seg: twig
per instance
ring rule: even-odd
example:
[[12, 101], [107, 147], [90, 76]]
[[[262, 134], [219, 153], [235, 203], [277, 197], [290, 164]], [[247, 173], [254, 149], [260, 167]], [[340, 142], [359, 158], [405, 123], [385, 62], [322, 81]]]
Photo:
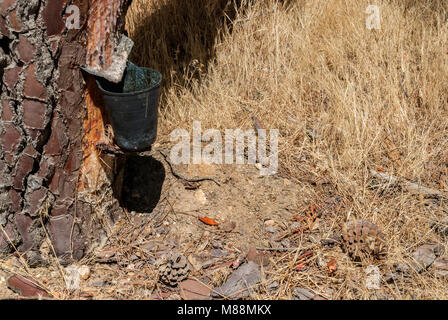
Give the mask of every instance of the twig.
[[409, 96], [407, 91], [405, 87], [404, 88], [404, 83], [403, 83], [405, 76], [404, 72], [403, 74], [402, 72], [402, 76], [400, 80], [400, 85], [402, 89], [404, 92], [406, 98], [409, 99]]
[[219, 187], [222, 184], [215, 179], [210, 177], [208, 177], [188, 178], [177, 172], [175, 170], [165, 154], [161, 151], [158, 152], [162, 155], [169, 166], [172, 173], [175, 177], [183, 180], [189, 182], [195, 182], [208, 181], [212, 181], [218, 185]]
[[261, 123], [261, 122], [257, 117], [253, 116], [251, 116], [251, 119], [253, 123], [254, 127], [257, 132], [264, 129], [264, 127]]
[[384, 173], [376, 171], [372, 169], [371, 172], [372, 176], [390, 184], [396, 184], [404, 186], [407, 190], [413, 193], [420, 194], [427, 197], [446, 198], [448, 197], [445, 194], [437, 190], [426, 187], [416, 183], [411, 182], [402, 178], [400, 178]]
[[256, 250], [261, 251], [290, 251], [301, 250], [301, 249], [297, 247], [295, 248], [290, 247], [280, 248], [265, 248], [257, 247]]

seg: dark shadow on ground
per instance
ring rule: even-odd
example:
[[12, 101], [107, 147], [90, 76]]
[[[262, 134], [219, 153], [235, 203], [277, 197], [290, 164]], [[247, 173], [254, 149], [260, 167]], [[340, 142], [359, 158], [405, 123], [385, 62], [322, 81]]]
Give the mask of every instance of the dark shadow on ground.
[[[191, 81], [200, 81], [207, 72], [209, 64], [214, 61], [216, 54], [216, 48], [219, 43], [219, 38], [222, 32], [232, 32], [239, 12], [245, 18], [247, 9], [253, 6], [259, 0], [145, 0], [149, 3], [143, 9], [141, 3], [136, 1], [134, 6], [129, 7], [128, 24], [126, 28], [135, 44], [131, 53], [130, 60], [140, 66], [153, 68], [161, 72], [164, 78], [163, 88], [167, 89], [173, 86], [182, 86], [188, 87]], [[279, 10], [288, 10], [295, 0], [279, 0], [278, 5]]]
[[[164, 87], [167, 88], [174, 84], [185, 85], [192, 79], [200, 80], [201, 76], [207, 69], [208, 64], [212, 61], [215, 56], [216, 39], [224, 28], [232, 28], [231, 22], [235, 19], [236, 8], [240, 7], [242, 0], [168, 0], [166, 1], [157, 1], [152, 4], [153, 8], [147, 12], [147, 16], [143, 18], [134, 18], [139, 20], [134, 30], [131, 29], [129, 34], [135, 43], [130, 59], [137, 65], [154, 68], [161, 72], [164, 78]], [[142, 9], [135, 9], [140, 14]], [[131, 11], [130, 17], [134, 16]]]
[[129, 212], [134, 211], [141, 213], [151, 213], [157, 205], [160, 199], [162, 187], [166, 175], [164, 167], [162, 163], [150, 156], [127, 156], [125, 167], [124, 180], [120, 205], [129, 211]]

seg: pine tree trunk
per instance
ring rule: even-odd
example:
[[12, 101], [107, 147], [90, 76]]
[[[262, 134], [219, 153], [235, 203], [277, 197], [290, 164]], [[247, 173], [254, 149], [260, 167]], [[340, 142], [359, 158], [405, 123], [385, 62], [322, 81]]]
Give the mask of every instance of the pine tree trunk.
[[[124, 16], [131, 1], [127, 0], [0, 0], [0, 92], [1, 98], [0, 111], [0, 254], [8, 254], [16, 250], [24, 253], [30, 265], [41, 263], [39, 248], [48, 234], [57, 255], [62, 263], [69, 263], [82, 257], [107, 235], [108, 227], [122, 212], [115, 195], [119, 193], [123, 159], [114, 155], [101, 155], [95, 146], [106, 140], [105, 128], [108, 122], [94, 78], [82, 72], [79, 67], [95, 65], [106, 69], [113, 63], [112, 56], [118, 35], [124, 29]], [[79, 29], [66, 28], [67, 8], [73, 4], [80, 10]]]

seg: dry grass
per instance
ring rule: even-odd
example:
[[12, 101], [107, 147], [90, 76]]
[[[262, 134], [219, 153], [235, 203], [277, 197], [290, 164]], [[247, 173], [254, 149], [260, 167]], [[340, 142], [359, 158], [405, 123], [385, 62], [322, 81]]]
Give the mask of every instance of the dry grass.
[[[444, 191], [448, 191], [443, 179], [447, 176], [448, 94], [446, 86], [448, 82], [448, 4], [442, 0], [421, 1], [305, 0], [291, 1], [236, 1], [135, 0], [128, 19], [129, 34], [137, 42], [133, 62], [161, 70], [165, 78], [159, 140], [167, 140], [167, 134], [177, 127], [190, 129], [194, 120], [201, 120], [203, 128], [251, 128], [250, 116], [256, 115], [266, 127], [280, 129], [280, 175], [302, 182], [304, 177], [331, 181], [331, 192], [304, 182], [303, 196], [297, 203], [322, 205], [328, 197], [339, 197], [345, 205], [326, 217], [321, 232], [327, 235], [336, 230], [350, 217], [363, 218], [380, 225], [385, 232], [389, 249], [388, 258], [379, 264], [383, 271], [408, 257], [417, 246], [429, 241], [444, 242], [429, 226], [445, 216], [446, 202], [430, 205], [429, 201], [396, 189], [371, 189], [368, 171], [381, 166], [387, 172]], [[291, 259], [279, 264], [276, 277], [281, 283], [278, 293], [261, 295], [260, 298], [291, 298], [290, 288], [298, 284], [325, 293], [327, 288], [334, 288], [333, 297], [347, 299], [376, 297], [370, 291], [351, 284], [352, 279], [363, 279], [364, 269], [341, 257], [337, 279], [320, 272], [299, 274], [290, 271], [294, 261], [292, 253]], [[446, 282], [428, 273], [412, 276], [409, 281], [387, 285], [383, 288], [385, 296], [404, 299], [448, 298]], [[376, 3], [381, 9], [381, 30], [368, 30], [365, 25], [366, 7]], [[309, 130], [316, 131], [317, 139], [308, 137]]]

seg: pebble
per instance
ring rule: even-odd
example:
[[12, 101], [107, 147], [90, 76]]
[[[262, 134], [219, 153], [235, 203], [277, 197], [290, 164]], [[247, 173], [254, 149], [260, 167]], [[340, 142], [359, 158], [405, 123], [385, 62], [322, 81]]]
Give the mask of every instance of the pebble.
[[210, 242], [211, 246], [215, 249], [223, 249], [223, 245], [221, 241], [218, 241], [214, 240]]
[[89, 278], [90, 274], [90, 268], [86, 265], [82, 265], [78, 270], [79, 276], [80, 274], [81, 279], [86, 280]]
[[441, 250], [439, 246], [435, 244], [427, 244], [420, 246], [413, 254], [414, 264], [413, 262], [415, 269], [419, 272], [421, 272], [425, 270], [430, 266], [431, 266], [436, 259]]
[[269, 281], [267, 285], [266, 284], [266, 289], [271, 292], [276, 290], [278, 289], [280, 285], [279, 282], [275, 281]]
[[448, 276], [448, 257], [439, 257], [434, 261], [433, 265], [436, 270], [436, 272], [435, 272], [437, 277], [444, 278]]
[[194, 195], [199, 204], [204, 205], [207, 203], [207, 199], [205, 193], [200, 189], [196, 191]]
[[106, 285], [104, 284], [106, 284], [104, 280], [96, 280], [92, 282], [92, 286], [97, 287], [102, 287]]
[[268, 227], [266, 227], [265, 230], [270, 233], [275, 233], [276, 231], [276, 229], [274, 227], [270, 226]]
[[398, 264], [394, 266], [394, 267], [397, 272], [404, 273], [408, 273], [410, 270], [410, 268], [408, 264], [402, 263], [400, 264]]
[[210, 253], [212, 257], [224, 257], [229, 255], [229, 252], [218, 249], [212, 249]]
[[290, 230], [296, 230], [301, 228], [302, 226], [302, 224], [298, 222], [294, 222], [290, 225], [289, 229], [290, 227]]
[[273, 227], [275, 225], [275, 221], [271, 219], [267, 220], [264, 222], [265, 227]]

